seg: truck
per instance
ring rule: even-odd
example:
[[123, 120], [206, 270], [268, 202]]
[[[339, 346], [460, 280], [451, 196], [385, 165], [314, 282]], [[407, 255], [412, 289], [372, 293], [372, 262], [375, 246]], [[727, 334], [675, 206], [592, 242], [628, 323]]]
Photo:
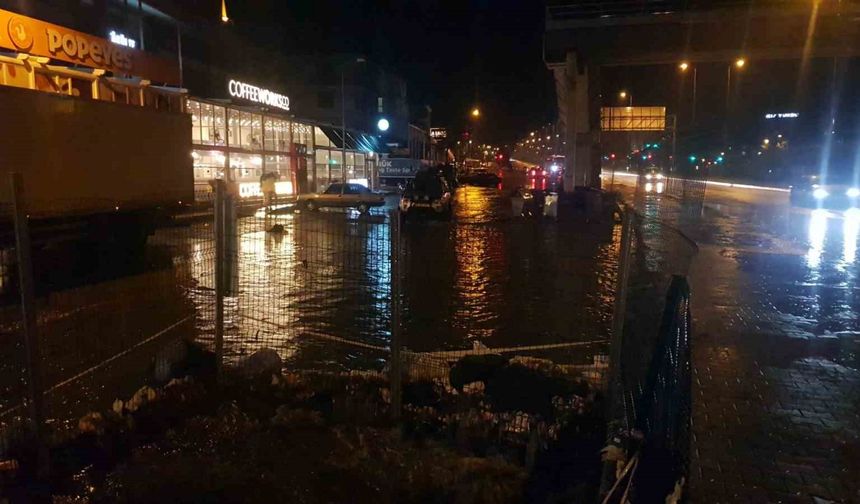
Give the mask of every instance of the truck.
[[11, 172], [21, 173], [23, 183], [23, 198], [31, 223], [32, 242], [36, 245], [58, 240], [86, 240], [107, 247], [142, 248], [160, 219], [193, 200], [193, 173], [191, 151], [191, 117], [181, 109], [145, 105], [150, 100], [140, 91], [138, 104], [31, 89], [0, 85], [0, 113], [4, 126], [0, 139], [0, 238], [0, 247], [13, 243]]

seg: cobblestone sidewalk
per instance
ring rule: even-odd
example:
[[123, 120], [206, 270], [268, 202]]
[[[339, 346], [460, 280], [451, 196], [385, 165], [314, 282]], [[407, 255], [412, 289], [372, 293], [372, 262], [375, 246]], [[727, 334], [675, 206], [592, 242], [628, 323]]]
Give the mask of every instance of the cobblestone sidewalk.
[[690, 269], [694, 331], [693, 350], [693, 432], [691, 460], [691, 501], [698, 503], [860, 503], [860, 290], [857, 279], [860, 274], [855, 248], [858, 237], [842, 231], [842, 221], [828, 216], [829, 235], [825, 239], [810, 215], [784, 206], [765, 207], [734, 201], [715, 200], [690, 212], [676, 201], [665, 197], [649, 210], [662, 221], [670, 221], [698, 243], [700, 250]]

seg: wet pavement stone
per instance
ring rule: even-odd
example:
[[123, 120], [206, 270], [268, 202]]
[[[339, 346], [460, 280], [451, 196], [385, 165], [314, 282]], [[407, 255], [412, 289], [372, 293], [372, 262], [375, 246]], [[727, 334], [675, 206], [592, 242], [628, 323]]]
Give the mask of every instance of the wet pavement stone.
[[[860, 503], [860, 372], [856, 367], [859, 337], [856, 332], [830, 332], [824, 328], [856, 329], [857, 285], [826, 279], [813, 280], [784, 265], [806, 259], [767, 249], [740, 252], [732, 246], [732, 235], [767, 235], [755, 226], [753, 205], [734, 205], [731, 217], [706, 206], [696, 221], [685, 221], [680, 202], [667, 199], [660, 203], [659, 218], [671, 221], [697, 242], [700, 251], [688, 271], [692, 294], [693, 329], [693, 391], [690, 494], [692, 503], [794, 503], [833, 502]], [[802, 311], [811, 303], [847, 304], [848, 308], [826, 320]], [[850, 268], [856, 277], [857, 263], [842, 266]], [[849, 363], [843, 363], [846, 344]]]

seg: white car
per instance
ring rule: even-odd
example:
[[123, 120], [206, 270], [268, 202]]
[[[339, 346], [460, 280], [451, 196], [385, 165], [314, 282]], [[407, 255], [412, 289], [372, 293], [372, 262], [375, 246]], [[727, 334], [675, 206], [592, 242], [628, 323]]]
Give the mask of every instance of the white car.
[[384, 196], [369, 189], [361, 184], [351, 183], [344, 184], [337, 182], [329, 185], [323, 193], [302, 194], [297, 197], [298, 207], [313, 211], [324, 207], [347, 208], [355, 208], [361, 213], [367, 213], [371, 207], [376, 207], [384, 205]]

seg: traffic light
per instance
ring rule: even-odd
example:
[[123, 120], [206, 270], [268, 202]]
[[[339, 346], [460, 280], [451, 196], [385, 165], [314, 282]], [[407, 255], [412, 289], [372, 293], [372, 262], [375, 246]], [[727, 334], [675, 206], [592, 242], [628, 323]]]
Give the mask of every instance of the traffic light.
[[691, 163], [695, 163], [697, 159], [697, 157], [693, 154], [691, 154], [688, 159]]

